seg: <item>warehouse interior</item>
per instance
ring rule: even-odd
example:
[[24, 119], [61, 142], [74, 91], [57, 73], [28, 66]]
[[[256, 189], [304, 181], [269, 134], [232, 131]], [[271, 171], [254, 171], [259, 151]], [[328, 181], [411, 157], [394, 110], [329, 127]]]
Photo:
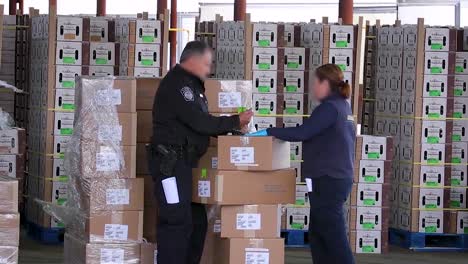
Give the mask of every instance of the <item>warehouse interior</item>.
[[[311, 264], [311, 238], [312, 176], [306, 174], [305, 141], [285, 142], [267, 134], [257, 137], [251, 133], [276, 128], [296, 128], [304, 125], [321, 103], [315, 96], [316, 70], [327, 63], [337, 65], [342, 73], [342, 82], [352, 87], [348, 100], [355, 136], [351, 189], [342, 211], [350, 249], [357, 264], [457, 264], [468, 263], [468, 90], [468, 0], [183, 0], [136, 0], [132, 1], [82, 0], [76, 3], [63, 0], [4, 0], [0, 5], [0, 263], [11, 264], [166, 264], [158, 260], [157, 223], [161, 216], [151, 169], [154, 164], [148, 154], [153, 142], [154, 100], [163, 78], [176, 66], [187, 43], [200, 40], [212, 50], [211, 71], [200, 96], [207, 99], [206, 114], [217, 117], [232, 117], [252, 110], [253, 118], [243, 131], [209, 138], [209, 146], [192, 170], [190, 202], [205, 205], [208, 225], [201, 264]], [[183, 89], [185, 101], [190, 101]]]

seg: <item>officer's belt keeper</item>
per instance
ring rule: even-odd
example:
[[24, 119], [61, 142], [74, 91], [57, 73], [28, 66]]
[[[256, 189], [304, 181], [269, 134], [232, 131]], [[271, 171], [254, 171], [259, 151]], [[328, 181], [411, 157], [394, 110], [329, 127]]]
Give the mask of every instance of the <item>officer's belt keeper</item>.
[[[244, 208], [243, 213], [246, 214], [257, 214], [258, 212], [258, 206], [256, 205], [245, 205]], [[256, 236], [256, 230], [244, 230], [244, 238], [255, 238]], [[260, 224], [260, 229], [261, 227], [261, 222]]]

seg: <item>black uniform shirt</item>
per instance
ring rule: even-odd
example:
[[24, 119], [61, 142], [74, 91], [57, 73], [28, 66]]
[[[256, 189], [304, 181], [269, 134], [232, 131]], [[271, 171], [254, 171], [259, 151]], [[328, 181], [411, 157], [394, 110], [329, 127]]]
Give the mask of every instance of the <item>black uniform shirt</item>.
[[196, 146], [198, 152], [200, 156], [204, 154], [209, 144], [209, 137], [225, 134], [238, 129], [240, 125], [238, 116], [224, 117], [217, 117], [213, 116], [208, 113], [208, 103], [204, 94], [205, 90], [203, 82], [197, 77], [183, 69], [180, 65], [176, 65], [163, 79], [156, 94], [153, 107], [153, 136], [152, 140], [154, 145], [158, 144], [184, 146], [188, 144]]

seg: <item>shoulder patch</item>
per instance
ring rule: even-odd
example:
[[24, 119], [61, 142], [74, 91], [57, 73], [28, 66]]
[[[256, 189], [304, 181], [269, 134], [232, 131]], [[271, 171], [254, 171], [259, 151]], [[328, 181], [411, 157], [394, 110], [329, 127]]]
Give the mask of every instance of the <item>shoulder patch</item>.
[[194, 101], [194, 96], [193, 92], [191, 88], [187, 86], [183, 87], [180, 91], [186, 102], [187, 101]]

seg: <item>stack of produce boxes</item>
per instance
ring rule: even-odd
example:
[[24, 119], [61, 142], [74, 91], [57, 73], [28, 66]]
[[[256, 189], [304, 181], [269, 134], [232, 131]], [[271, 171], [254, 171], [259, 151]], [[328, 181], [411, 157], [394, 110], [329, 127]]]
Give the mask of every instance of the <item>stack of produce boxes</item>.
[[202, 22], [196, 21], [195, 26], [195, 40], [203, 42], [213, 49], [213, 54], [216, 56], [213, 56], [212, 70], [210, 76], [213, 79], [216, 75], [216, 65], [217, 59], [216, 54], [217, 54], [216, 50], [217, 40], [216, 36], [217, 28], [217, 22], [213, 21], [206, 21]]
[[143, 200], [144, 180], [135, 178], [136, 153], [136, 81], [131, 79], [125, 79], [82, 77], [77, 85], [76, 96], [77, 100], [75, 118], [77, 120], [66, 156], [67, 171], [70, 177], [69, 182], [70, 191], [67, 206], [68, 212], [63, 218], [67, 226], [65, 238], [65, 257], [66, 263], [77, 263], [100, 262], [109, 263], [140, 262], [140, 247], [138, 243], [142, 241], [143, 225], [143, 213], [144, 205]]
[[[14, 86], [16, 85], [15, 81], [15, 77], [16, 45], [16, 28], [15, 30], [16, 22], [16, 16], [12, 16], [4, 15], [3, 18], [3, 26], [1, 35], [2, 39], [0, 41], [2, 41], [1, 49], [0, 74], [0, 80]], [[13, 92], [2, 92], [0, 95], [0, 106], [4, 112], [9, 113], [14, 118], [14, 114], [15, 96]]]
[[20, 225], [20, 216], [18, 210], [18, 181], [5, 176], [0, 176], [0, 257], [4, 263], [11, 263], [13, 264], [18, 263]]
[[152, 78], [159, 77], [161, 74], [161, 68], [162, 50], [161, 46], [162, 40], [162, 22], [157, 20], [142, 20], [144, 19], [131, 20], [123, 18], [118, 18], [116, 21], [116, 36], [118, 43], [117, 47], [119, 55], [119, 76], [128, 76]]
[[388, 239], [390, 192], [390, 186], [389, 182], [392, 174], [393, 142], [391, 137], [358, 136], [357, 140], [354, 178], [354, 182], [351, 194], [348, 214], [349, 234], [352, 251], [356, 253], [371, 253], [378, 254], [388, 252]]
[[[201, 159], [198, 168], [193, 170], [193, 202], [208, 204], [209, 227], [203, 263], [252, 263], [252, 261], [260, 261], [272, 263], [284, 263], [284, 244], [280, 236], [281, 212], [280, 204], [294, 203], [295, 170], [290, 169], [289, 153], [290, 147], [289, 143], [279, 141], [270, 137], [252, 138], [240, 136], [222, 136], [212, 141], [212, 145]], [[215, 115], [229, 115], [251, 106], [251, 81], [226, 81], [208, 80], [206, 84], [210, 112]]]
[[245, 23], [241, 21], [231, 21], [227, 22], [221, 22], [217, 24], [216, 47], [216, 78], [231, 80], [241, 80], [245, 79]]

